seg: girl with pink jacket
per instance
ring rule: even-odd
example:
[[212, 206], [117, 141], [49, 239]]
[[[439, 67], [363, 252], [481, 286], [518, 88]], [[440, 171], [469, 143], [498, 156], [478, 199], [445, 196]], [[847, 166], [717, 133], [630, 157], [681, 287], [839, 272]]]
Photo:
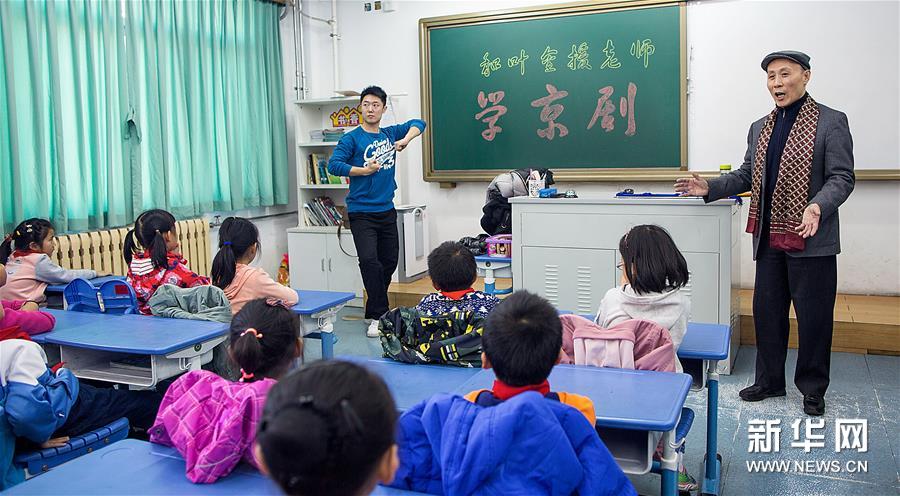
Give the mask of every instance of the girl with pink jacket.
[[277, 283], [262, 268], [249, 266], [257, 257], [260, 250], [259, 233], [257, 228], [250, 220], [239, 217], [227, 217], [219, 229], [219, 251], [214, 258], [211, 272], [213, 285], [222, 289], [230, 302], [233, 314], [237, 314], [248, 301], [259, 298], [280, 300], [288, 307], [295, 305], [298, 301], [298, 295], [295, 290]]
[[56, 264], [50, 258], [56, 249], [54, 226], [47, 219], [31, 218], [22, 222], [10, 233], [5, 236], [0, 246], [0, 268], [5, 264], [5, 273], [6, 284], [0, 288], [0, 300], [11, 300], [32, 301], [41, 304], [46, 300], [44, 292], [48, 284], [59, 284], [68, 283], [77, 278], [91, 279], [103, 274], [99, 274], [93, 270], [68, 270]]
[[178, 378], [168, 389], [163, 399], [155, 422], [150, 431], [150, 442], [175, 447], [186, 461], [186, 475], [193, 483], [211, 483], [229, 474], [242, 460], [258, 468], [259, 464], [253, 452], [253, 443], [268, 391], [289, 369], [295, 358], [302, 356], [302, 342], [299, 316], [279, 304], [269, 303], [262, 298], [247, 303], [233, 319], [230, 332], [229, 355], [240, 368], [241, 378], [238, 382], [232, 382], [209, 371], [191, 371]]

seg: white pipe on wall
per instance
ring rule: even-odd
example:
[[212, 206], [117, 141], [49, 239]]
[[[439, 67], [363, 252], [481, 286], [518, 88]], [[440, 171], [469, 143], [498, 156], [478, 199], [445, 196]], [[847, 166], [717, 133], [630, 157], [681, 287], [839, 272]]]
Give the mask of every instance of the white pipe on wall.
[[[294, 13], [294, 45], [295, 67], [295, 79], [296, 99], [299, 100], [308, 98], [309, 92], [305, 67], [305, 48], [301, 13], [302, 15], [302, 1], [299, 0], [293, 3]], [[298, 49], [298, 30], [299, 32], [299, 52]]]
[[340, 38], [338, 31], [337, 8], [337, 0], [332, 0], [332, 14], [330, 22], [332, 30], [331, 33], [333, 53], [333, 89], [336, 90], [342, 89], [340, 86], [339, 59], [339, 51], [338, 42]]

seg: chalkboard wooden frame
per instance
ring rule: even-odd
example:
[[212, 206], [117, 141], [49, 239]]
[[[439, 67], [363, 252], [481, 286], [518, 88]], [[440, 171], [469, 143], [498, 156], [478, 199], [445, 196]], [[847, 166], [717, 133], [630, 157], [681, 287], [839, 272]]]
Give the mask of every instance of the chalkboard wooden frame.
[[[638, 168], [565, 168], [553, 167], [556, 180], [582, 182], [609, 181], [667, 181], [683, 176], [687, 168], [687, 109], [686, 86], [686, 3], [677, 1], [645, 0], [630, 1], [616, 0], [596, 1], [540, 6], [419, 19], [419, 23], [422, 115], [427, 122], [431, 123], [432, 105], [430, 30], [440, 28], [501, 23], [505, 22], [602, 13], [616, 11], [675, 6], [679, 7], [680, 39], [680, 137], [680, 164], [670, 167]], [[503, 170], [496, 169], [436, 170], [433, 161], [434, 151], [431, 133], [426, 132], [423, 138], [423, 176], [426, 181], [446, 183], [488, 181]]]

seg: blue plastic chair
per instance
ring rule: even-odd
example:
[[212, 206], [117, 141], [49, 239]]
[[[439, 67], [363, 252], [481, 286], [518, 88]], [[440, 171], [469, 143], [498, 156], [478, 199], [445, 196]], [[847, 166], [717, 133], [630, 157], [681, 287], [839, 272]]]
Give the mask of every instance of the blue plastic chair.
[[131, 286], [126, 281], [116, 280], [104, 282], [98, 290], [105, 308], [105, 313], [120, 314], [132, 314], [137, 312], [138, 304], [135, 292]]
[[67, 306], [67, 310], [72, 311], [91, 313], [126, 314], [137, 313], [137, 300], [134, 291], [126, 281], [118, 280], [107, 281], [98, 288], [85, 279], [78, 278], [72, 281], [65, 287], [63, 294]]
[[75, 458], [94, 451], [126, 438], [129, 432], [129, 423], [127, 418], [120, 418], [103, 427], [81, 435], [70, 438], [66, 445], [58, 448], [48, 448], [15, 455], [13, 463], [18, 468], [26, 469], [31, 476], [38, 475]]

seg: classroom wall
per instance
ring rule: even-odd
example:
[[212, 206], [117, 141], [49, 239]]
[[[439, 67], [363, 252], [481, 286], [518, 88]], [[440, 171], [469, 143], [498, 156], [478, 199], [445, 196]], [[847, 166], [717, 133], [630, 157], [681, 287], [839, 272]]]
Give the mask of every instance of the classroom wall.
[[[900, 23], [900, 5], [896, 2], [774, 2], [706, 1], [688, 3], [689, 95], [689, 168], [696, 170], [714, 170], [721, 163], [740, 164], [744, 156], [748, 125], [772, 107], [759, 61], [765, 53], [778, 49], [799, 49], [811, 54], [813, 70], [809, 91], [820, 102], [848, 113], [854, 139], [857, 168], [900, 168], [900, 102], [900, 73], [896, 53]], [[359, 89], [371, 83], [383, 86], [387, 91], [408, 93], [402, 102], [403, 113], [410, 117], [420, 114], [418, 23], [419, 18], [485, 10], [487, 3], [475, 1], [395, 1], [396, 12], [376, 14], [363, 12], [362, 1], [339, 1], [338, 16], [341, 38], [340, 61], [341, 89]], [[865, 294], [900, 294], [900, 182], [858, 182], [855, 192], [840, 210], [843, 252], [839, 259], [839, 292]], [[480, 232], [479, 220], [487, 183], [460, 183], [452, 190], [422, 180], [420, 140], [409, 146], [397, 172], [403, 202], [425, 202], [431, 215], [430, 236], [433, 244]], [[333, 88], [331, 42], [327, 25], [304, 18], [308, 83], [313, 97], [329, 96]], [[285, 59], [285, 89], [292, 165], [294, 145], [292, 131], [294, 73], [289, 14], [282, 24]], [[560, 184], [560, 188], [574, 187], [580, 196], [607, 196], [626, 187], [652, 191], [671, 191], [671, 184], [624, 183]], [[742, 237], [742, 287], [753, 286], [754, 265], [750, 257], [750, 237]], [[331, 1], [302, 1], [308, 15], [330, 18]], [[493, 1], [489, 7], [497, 10], [549, 3], [545, 1]], [[814, 11], [816, 21], [802, 22]]]

